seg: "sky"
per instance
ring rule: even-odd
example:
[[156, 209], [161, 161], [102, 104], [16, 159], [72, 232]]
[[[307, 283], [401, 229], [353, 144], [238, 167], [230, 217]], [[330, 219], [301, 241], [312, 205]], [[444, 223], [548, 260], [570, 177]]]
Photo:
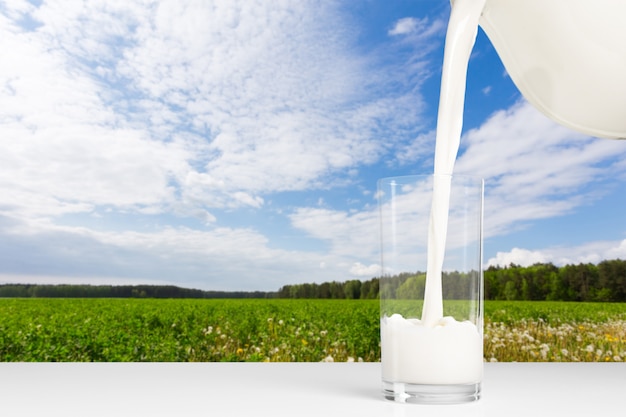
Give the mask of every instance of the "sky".
[[[379, 274], [380, 252], [376, 182], [381, 177], [432, 173], [438, 99], [449, 4], [446, 0], [280, 1], [138, 0], [46, 1], [0, 0], [0, 283], [169, 284], [209, 290], [274, 291], [287, 284], [371, 279]], [[549, 262], [558, 265], [626, 258], [626, 141], [593, 138], [561, 127], [528, 104], [508, 76], [488, 38], [480, 31], [469, 63], [463, 131], [455, 173], [485, 177], [484, 266]]]

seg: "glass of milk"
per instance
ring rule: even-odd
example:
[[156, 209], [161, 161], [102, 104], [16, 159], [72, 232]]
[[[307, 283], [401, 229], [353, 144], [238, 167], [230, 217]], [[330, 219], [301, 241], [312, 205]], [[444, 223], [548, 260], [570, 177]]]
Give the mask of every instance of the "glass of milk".
[[483, 303], [482, 242], [483, 180], [475, 177], [442, 175], [415, 175], [381, 179], [378, 184], [381, 231], [382, 274], [380, 280], [382, 389], [386, 398], [397, 402], [450, 404], [474, 401], [480, 398], [483, 373]]

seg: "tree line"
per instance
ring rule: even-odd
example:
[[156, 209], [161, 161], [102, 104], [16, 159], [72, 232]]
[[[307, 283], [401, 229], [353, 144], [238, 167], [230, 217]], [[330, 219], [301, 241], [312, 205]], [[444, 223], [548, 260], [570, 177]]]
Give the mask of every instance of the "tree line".
[[277, 298], [294, 298], [298, 299], [303, 298], [340, 299], [377, 299], [379, 291], [379, 278], [373, 278], [364, 282], [357, 280], [351, 280], [343, 282], [331, 281], [333, 282], [324, 282], [320, 284], [314, 283], [310, 283], [287, 285], [280, 288], [277, 293]]
[[596, 265], [589, 263], [557, 267], [550, 263], [538, 263], [528, 267], [513, 265], [504, 268], [500, 267], [490, 267], [484, 273], [485, 298], [495, 300], [532, 300], [626, 302], [626, 260], [604, 260]]
[[[485, 300], [571, 301], [626, 302], [626, 260], [605, 260], [597, 264], [583, 263], [558, 267], [550, 263], [538, 263], [527, 267], [511, 264], [505, 267], [490, 267], [483, 272]], [[211, 291], [183, 288], [170, 285], [78, 285], [0, 284], [0, 297], [131, 298], [272, 298], [295, 299], [313, 298], [330, 299], [376, 299], [380, 297], [380, 278], [373, 278], [363, 282], [355, 279], [341, 282], [308, 283], [285, 285], [275, 292], [250, 291]], [[424, 293], [425, 272], [414, 272], [385, 277], [385, 297], [404, 298], [422, 298]], [[445, 298], [455, 299], [464, 297], [468, 291], [476, 291], [470, 285], [473, 272], [463, 273], [452, 271], [443, 276], [443, 293]]]
[[116, 285], [60, 284], [56, 285], [38, 284], [1, 284], [0, 289], [0, 297], [52, 298], [275, 298], [277, 293], [256, 291], [252, 292], [240, 291], [209, 291], [185, 288], [171, 285]]
[[[626, 302], [626, 260], [605, 260], [597, 264], [583, 263], [558, 267], [550, 263], [538, 263], [527, 267], [511, 264], [505, 267], [489, 267], [483, 272], [484, 282], [484, 295], [486, 300], [571, 301]], [[380, 278], [374, 278], [364, 282], [353, 280], [342, 282], [326, 282], [321, 284], [309, 283], [305, 284], [285, 285], [277, 293], [278, 298], [379, 299]], [[420, 298], [424, 296], [425, 272], [406, 273], [385, 277], [384, 289], [386, 297], [401, 298]], [[455, 271], [444, 274], [443, 280], [443, 293], [445, 298], [453, 299], [465, 297], [466, 292], [476, 290], [470, 288], [471, 276], [477, 272], [462, 273]]]

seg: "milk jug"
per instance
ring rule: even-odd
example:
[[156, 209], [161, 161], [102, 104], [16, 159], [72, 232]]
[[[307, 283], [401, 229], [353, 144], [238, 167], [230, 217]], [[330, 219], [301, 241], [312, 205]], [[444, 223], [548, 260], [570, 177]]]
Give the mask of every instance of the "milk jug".
[[540, 111], [555, 121], [565, 126], [588, 135], [616, 139], [626, 139], [626, 0], [487, 0], [478, 23], [494, 46], [511, 78], [526, 99]]

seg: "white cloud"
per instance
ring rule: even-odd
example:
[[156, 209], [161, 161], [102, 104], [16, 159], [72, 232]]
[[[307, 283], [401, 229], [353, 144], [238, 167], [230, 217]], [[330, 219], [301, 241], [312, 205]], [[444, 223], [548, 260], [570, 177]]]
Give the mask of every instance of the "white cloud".
[[362, 264], [358, 262], [355, 262], [350, 269], [350, 273], [355, 276], [360, 277], [376, 277], [380, 275], [380, 265], [376, 264], [372, 264], [368, 266]]
[[60, 276], [37, 274], [39, 275], [17, 274], [0, 274], [0, 284], [29, 284], [52, 285], [62, 284], [85, 285], [159, 285], [172, 284], [174, 283], [156, 280], [127, 278], [121, 278], [116, 276], [110, 277], [98, 277], [90, 276], [76, 277]]
[[404, 18], [398, 20], [395, 24], [393, 28], [389, 30], [388, 34], [393, 36], [396, 35], [404, 35], [414, 33], [417, 29], [420, 22], [417, 18], [408, 17]]
[[294, 228], [303, 231], [309, 236], [328, 244], [326, 270], [332, 270], [335, 275], [327, 275], [330, 277], [335, 276], [340, 280], [348, 279], [350, 275], [375, 277], [378, 272], [378, 262], [380, 261], [379, 216], [377, 208], [371, 208], [358, 211], [345, 211], [322, 208], [309, 208], [303, 207], [295, 210], [289, 217]]
[[416, 138], [406, 145], [399, 147], [396, 157], [391, 163], [392, 164], [408, 165], [429, 167], [433, 165], [433, 151], [435, 147], [435, 131], [433, 130], [428, 132], [419, 134]]
[[382, 150], [371, 134], [376, 127], [376, 120], [393, 114], [388, 107], [369, 102], [370, 97], [363, 93], [376, 84], [366, 80], [360, 61], [353, 58], [348, 48], [349, 35], [341, 30], [333, 11], [316, 3], [313, 10], [308, 2], [250, 4], [224, 3], [212, 10], [201, 3], [180, 7], [178, 2], [163, 2], [155, 9], [154, 25], [141, 25], [136, 33], [134, 46], [128, 48], [119, 67], [122, 74], [137, 81], [140, 92], [149, 100], [160, 100], [171, 106], [181, 106], [195, 128], [205, 126], [211, 143], [203, 168], [208, 174], [225, 182], [228, 192], [235, 190], [247, 192], [253, 198], [265, 192], [300, 190], [321, 185], [328, 174], [375, 160]]
[[[329, 176], [349, 172], [353, 167], [374, 162], [385, 150], [378, 131], [414, 121], [405, 111], [417, 100], [375, 98], [374, 92], [386, 87], [367, 60], [352, 55], [349, 31], [342, 31], [338, 13], [329, 5], [302, 3], [219, 3], [167, 1], [155, 2], [49, 2], [37, 8], [20, 2], [1, 22], [0, 45], [6, 56], [0, 72], [0, 85], [5, 93], [0, 96], [3, 138], [0, 171], [0, 191], [14, 196], [15, 207], [28, 207], [28, 199], [41, 199], [55, 204], [40, 206], [40, 215], [47, 206], [52, 216], [69, 206], [82, 211], [101, 204], [134, 209], [178, 207], [179, 212], [194, 212], [192, 205], [211, 208], [261, 207], [264, 193], [327, 187]], [[25, 12], [41, 25], [36, 32], [23, 29], [16, 23]]]
[[422, 18], [407, 17], [396, 21], [393, 27], [388, 31], [388, 35], [393, 36], [405, 36], [411, 38], [412, 40], [421, 39], [425, 39], [445, 32], [448, 23], [443, 19], [438, 19], [432, 20], [427, 17]]
[[529, 104], [522, 101], [507, 110], [496, 112], [480, 127], [469, 132], [462, 139], [463, 150], [456, 161], [455, 173], [482, 176], [486, 181], [485, 212], [485, 236], [505, 234], [531, 221], [565, 214], [602, 196], [606, 191], [602, 182], [624, 175], [624, 167], [611, 162], [626, 158], [626, 147], [623, 142], [586, 137], [559, 126], [542, 115]]
[[552, 263], [558, 266], [570, 264], [589, 263], [598, 263], [604, 260], [619, 259], [626, 259], [626, 240], [619, 241], [595, 241], [571, 247], [555, 247], [533, 250], [518, 248], [514, 248], [510, 251], [506, 252], [497, 252], [496, 256], [489, 259], [486, 263], [487, 266], [509, 266], [511, 263], [522, 266], [529, 266], [536, 263]]
[[[98, 230], [81, 226], [60, 226], [43, 221], [19, 222], [0, 218], [3, 238], [0, 244], [0, 251], [4, 274], [15, 278], [40, 276], [48, 282], [68, 281], [77, 282], [81, 280], [99, 282], [104, 277], [117, 277], [121, 280], [131, 282], [144, 281], [174, 283], [205, 289], [226, 290], [236, 288], [274, 290], [285, 284], [337, 279], [342, 281], [347, 274], [336, 271], [337, 259], [322, 254], [270, 247], [269, 239], [253, 229], [220, 227], [204, 230], [196, 230], [185, 227], [170, 227], [154, 231], [126, 231]], [[329, 263], [322, 276], [312, 276], [311, 271], [319, 270], [320, 264]]]
[[175, 140], [168, 143], [154, 141], [143, 132], [118, 125], [118, 117], [101, 102], [96, 84], [86, 76], [68, 69], [59, 53], [46, 51], [47, 44], [26, 34], [15, 34], [4, 30], [0, 48], [6, 51], [8, 64], [0, 68], [0, 83], [8, 92], [0, 96], [0, 106], [2, 137], [0, 144], [0, 189], [9, 202], [2, 208], [5, 213], [9, 210], [15, 215], [56, 215], [66, 212], [88, 211], [95, 205], [110, 205], [127, 208], [133, 206], [159, 206], [171, 200], [170, 178], [186, 168], [185, 160], [189, 155], [182, 142]]
[[513, 264], [523, 266], [529, 266], [538, 263], [544, 263], [548, 262], [549, 257], [540, 251], [532, 251], [518, 248], [514, 248], [509, 252], [497, 252], [496, 256], [487, 261], [487, 266], [506, 266]]
[[338, 256], [353, 257], [362, 260], [371, 259], [378, 255], [378, 249], [379, 242], [378, 238], [379, 216], [377, 208], [350, 213], [345, 211], [320, 208], [308, 208], [304, 207], [296, 209], [289, 217], [294, 227], [304, 231], [312, 237], [328, 242], [331, 246], [331, 253]]

